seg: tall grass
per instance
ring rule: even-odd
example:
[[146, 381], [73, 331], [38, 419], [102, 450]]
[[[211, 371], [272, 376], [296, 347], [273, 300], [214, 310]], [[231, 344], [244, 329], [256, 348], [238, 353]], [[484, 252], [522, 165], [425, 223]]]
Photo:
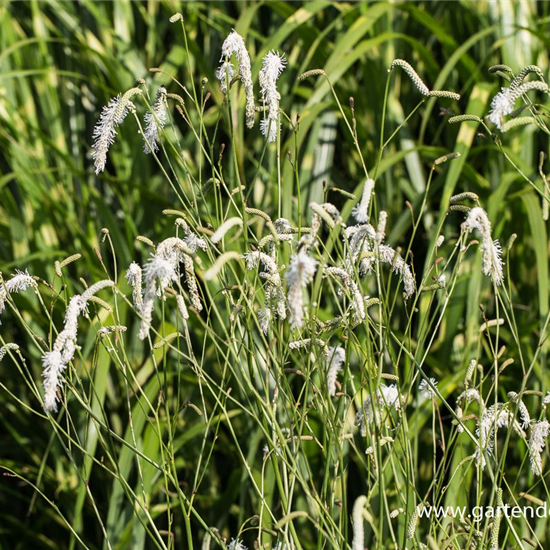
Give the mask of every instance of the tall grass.
[[[506, 64], [515, 72], [535, 62], [543, 71], [526, 79], [548, 81], [547, 3], [385, 3], [268, 3], [9, 2], [0, 5], [0, 112], [1, 272], [5, 286], [16, 269], [28, 269], [38, 285], [21, 293], [7, 292], [0, 344], [17, 343], [2, 358], [0, 544], [17, 548], [240, 548], [237, 539], [248, 548], [546, 548], [548, 518], [419, 518], [421, 506], [535, 505], [548, 499], [546, 450], [542, 456], [542, 476], [533, 474], [529, 442], [535, 422], [546, 419], [548, 306], [547, 168], [547, 92], [534, 90], [522, 95], [511, 118], [532, 116], [531, 124], [499, 130], [487, 120], [492, 97], [511, 80], [506, 70], [488, 72], [491, 65]], [[144, 267], [168, 237], [204, 239], [206, 249], [183, 249], [186, 271], [157, 297], [146, 339], [138, 338], [145, 317], [124, 274], [133, 260]], [[70, 299], [101, 279], [115, 283], [90, 299], [79, 323], [76, 354], [64, 373], [57, 413], [43, 412], [42, 357], [55, 346]], [[225, 97], [216, 78], [222, 43], [232, 28], [243, 36], [251, 59], [257, 107], [255, 128], [246, 128], [243, 82], [234, 81]], [[108, 153], [106, 171], [95, 177], [90, 150], [92, 131], [104, 104], [135, 85], [141, 88]], [[278, 80], [281, 128], [274, 143], [267, 143], [257, 124], [266, 115], [260, 100], [258, 77], [264, 55], [275, 49], [286, 55], [287, 66]], [[484, 274], [482, 233], [463, 224], [473, 207], [483, 207], [503, 248], [504, 282]], [[367, 216], [375, 231], [386, 213], [385, 237], [357, 243], [359, 255], [349, 262], [355, 211], [368, 177], [376, 181]], [[143, 153], [144, 118], [162, 84], [169, 92], [167, 118], [157, 152]], [[501, 402], [505, 416], [490, 453], [476, 431], [487, 410]], [[430, 89], [459, 92], [460, 100], [422, 95], [393, 59], [409, 61]], [[311, 280], [287, 295], [298, 263], [317, 262]], [[344, 350], [334, 392], [326, 377], [339, 346]], [[408, 299], [404, 295], [403, 266], [410, 266], [416, 287]], [[276, 270], [252, 259], [260, 248], [272, 257]], [[303, 301], [303, 324], [292, 321], [298, 294]], [[479, 402], [458, 399], [465, 388], [479, 391]], [[211, 238], [220, 227], [236, 218], [223, 238]], [[272, 320], [266, 333], [262, 321], [272, 299]], [[283, 299], [289, 320], [278, 317], [276, 307]], [[194, 268], [199, 294], [193, 292], [189, 265]], [[526, 406], [532, 425], [519, 427]], [[184, 21], [168, 22], [180, 10]]]

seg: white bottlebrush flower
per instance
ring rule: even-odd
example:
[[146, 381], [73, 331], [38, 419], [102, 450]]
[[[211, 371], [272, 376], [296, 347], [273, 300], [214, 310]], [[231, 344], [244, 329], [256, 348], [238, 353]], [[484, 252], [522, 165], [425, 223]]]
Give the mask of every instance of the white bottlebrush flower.
[[342, 365], [345, 360], [345, 350], [340, 346], [328, 348], [328, 354], [326, 358], [327, 376], [327, 387], [329, 396], [334, 396], [336, 392], [336, 382], [338, 373], [342, 370]]
[[534, 474], [538, 476], [542, 476], [542, 453], [546, 444], [546, 439], [548, 438], [550, 431], [550, 425], [548, 421], [544, 420], [533, 424], [531, 428], [531, 432], [528, 444], [529, 448], [532, 469]]
[[184, 244], [188, 247], [191, 252], [194, 253], [199, 249], [206, 251], [208, 247], [206, 240], [198, 236], [189, 230], [183, 240]]
[[352, 525], [353, 531], [352, 550], [364, 550], [364, 533], [363, 512], [368, 499], [364, 495], [358, 497], [355, 501], [352, 512]]
[[136, 262], [132, 262], [128, 268], [126, 274], [126, 278], [133, 291], [132, 295], [133, 299], [133, 303], [135, 308], [139, 312], [141, 311], [142, 303], [142, 270], [140, 266]]
[[179, 293], [176, 297], [176, 301], [178, 310], [181, 317], [186, 320], [189, 319], [189, 315], [185, 302], [183, 298]]
[[500, 130], [502, 127], [504, 117], [510, 114], [513, 110], [514, 104], [510, 97], [510, 88], [502, 88], [500, 92], [492, 99], [491, 106], [491, 110], [488, 116], [489, 121], [496, 125]]
[[279, 128], [279, 119], [278, 115], [280, 95], [277, 90], [276, 82], [285, 67], [286, 62], [283, 56], [277, 52], [273, 51], [267, 53], [263, 60], [263, 65], [259, 75], [259, 81], [261, 88], [262, 101], [268, 108], [268, 115], [261, 121], [260, 128], [262, 134], [267, 137], [268, 142], [274, 142], [277, 136], [277, 132]]
[[227, 93], [227, 85], [230, 84], [235, 74], [234, 68], [232, 63], [227, 61], [222, 61], [219, 67], [216, 72], [216, 76], [220, 82], [220, 86], [221, 90], [224, 94]]
[[387, 211], [380, 211], [379, 216], [379, 220], [376, 233], [376, 241], [378, 245], [382, 244], [385, 238], [387, 218]]
[[242, 82], [245, 91], [246, 105], [246, 126], [251, 129], [254, 124], [255, 107], [250, 58], [243, 39], [234, 29], [225, 40], [222, 46], [222, 52], [220, 61], [222, 64], [218, 70], [217, 76], [220, 80], [223, 92], [227, 93], [226, 83], [229, 76], [232, 76], [232, 68], [228, 63], [232, 55], [236, 55], [240, 78]]
[[157, 91], [155, 101], [152, 107], [152, 110], [147, 112], [144, 116], [144, 139], [145, 137], [144, 152], [148, 154], [159, 150], [158, 144], [162, 130], [163, 130], [167, 120], [166, 105], [166, 96], [167, 94], [165, 86], [161, 86]]
[[275, 261], [272, 257], [262, 252], [258, 251], [252, 251], [247, 253], [242, 257], [244, 257], [247, 269], [250, 270], [255, 269], [261, 263], [264, 268], [272, 275], [277, 274], [278, 272], [278, 267]]
[[367, 396], [362, 406], [356, 414], [355, 425], [360, 427], [361, 436], [365, 438], [367, 431], [367, 427], [375, 421], [379, 422], [381, 418], [380, 415], [381, 411], [391, 409], [400, 410], [401, 405], [399, 396], [399, 392], [395, 384], [388, 386], [382, 384], [374, 395], [374, 402], [370, 395]]
[[356, 205], [352, 211], [352, 214], [358, 223], [366, 223], [369, 218], [368, 212], [372, 194], [375, 186], [375, 180], [368, 178], [365, 182], [360, 202]]
[[292, 328], [301, 328], [303, 321], [303, 288], [311, 282], [316, 271], [318, 262], [303, 249], [296, 254], [292, 256], [286, 277], [288, 288], [288, 292], [287, 296], [290, 313], [290, 322]]
[[339, 278], [344, 288], [348, 290], [351, 300], [351, 307], [354, 311], [354, 315], [359, 322], [365, 319], [366, 317], [365, 299], [358, 286], [348, 272], [344, 269], [336, 267], [328, 267], [323, 271], [328, 275], [334, 276]]
[[61, 352], [54, 350], [50, 352], [46, 352], [42, 358], [43, 368], [43, 376], [44, 396], [43, 407], [46, 412], [57, 412], [57, 389], [61, 384], [61, 375], [67, 365], [62, 360]]
[[[405, 298], [409, 298], [416, 292], [416, 283], [410, 267], [399, 254], [391, 247], [387, 245], [380, 245], [378, 248], [378, 258], [380, 262], [391, 265], [394, 273], [399, 274], [403, 282]], [[376, 256], [373, 256], [363, 259], [360, 264], [359, 272], [362, 276], [370, 272], [375, 264]]]
[[260, 327], [261, 331], [265, 334], [267, 334], [271, 320], [271, 310], [268, 306], [259, 310], [258, 311], [258, 320]]
[[542, 404], [544, 408], [549, 404], [550, 404], [550, 391], [547, 391], [546, 395], [543, 399]]
[[527, 429], [530, 425], [531, 421], [530, 415], [526, 406], [520, 398], [519, 394], [515, 392], [508, 392], [508, 397], [514, 404], [517, 403], [519, 415], [522, 423], [521, 425], [523, 429]]
[[362, 254], [372, 251], [374, 247], [374, 243], [378, 242], [378, 233], [371, 224], [363, 224], [361, 225], [351, 226], [346, 229], [344, 234], [345, 238], [349, 243], [349, 250], [346, 259], [346, 265], [350, 270], [354, 269], [355, 264]]
[[109, 148], [114, 142], [117, 135], [116, 127], [122, 123], [133, 104], [129, 101], [134, 95], [142, 93], [139, 88], [132, 88], [123, 95], [119, 94], [116, 98], [112, 98], [109, 102], [107, 106], [103, 107], [100, 117], [94, 128], [93, 134], [92, 157], [94, 161], [95, 173], [98, 174], [104, 170], [106, 165], [107, 155]]
[[476, 433], [479, 436], [478, 447], [475, 454], [477, 462], [483, 469], [486, 464], [484, 453], [491, 454], [494, 447], [494, 443], [497, 431], [501, 428], [508, 428], [512, 427], [520, 436], [525, 437], [525, 434], [522, 429], [520, 424], [516, 421], [510, 411], [506, 409], [502, 403], [498, 403], [488, 408], [481, 416]]
[[8, 294], [23, 292], [30, 288], [37, 288], [37, 282], [32, 276], [31, 277], [26, 269], [24, 272], [16, 269], [16, 274], [12, 276], [12, 278], [0, 285], [0, 314], [2, 314], [5, 308], [5, 301]]
[[[258, 251], [252, 251], [247, 253], [243, 256], [245, 260], [247, 269], [251, 270], [257, 268], [259, 264], [267, 270], [259, 275], [266, 280], [265, 294], [266, 308], [269, 308], [272, 302], [274, 306], [274, 311], [282, 321], [286, 318], [286, 303], [277, 264], [273, 258], [264, 252]], [[267, 312], [262, 312], [262, 317], [260, 320], [262, 330], [267, 327]], [[269, 316], [272, 315], [270, 310]]]
[[501, 285], [504, 279], [503, 270], [503, 262], [501, 258], [502, 250], [498, 240], [493, 241], [491, 233], [491, 224], [485, 211], [480, 207], [474, 207], [468, 213], [466, 220], [463, 225], [464, 229], [470, 232], [476, 230], [481, 234], [483, 259], [482, 270], [484, 274], [491, 277], [496, 285]]
[[526, 73], [522, 76], [518, 74], [519, 79], [515, 78], [508, 88], [501, 88], [501, 91], [493, 99], [491, 103], [491, 111], [487, 118], [498, 127], [501, 131], [503, 127], [503, 120], [505, 116], [512, 113], [516, 101], [524, 94], [533, 90], [538, 90], [548, 93], [548, 86], [545, 82], [538, 80], [534, 80], [520, 85]]
[[80, 295], [73, 296], [70, 301], [65, 314], [64, 328], [58, 335], [54, 343], [52, 351], [47, 352], [42, 356], [43, 370], [42, 374], [45, 394], [43, 403], [44, 409], [48, 413], [57, 411], [57, 389], [62, 385], [62, 373], [73, 358], [77, 348], [78, 318], [81, 314], [86, 313], [87, 301], [100, 290], [113, 286], [113, 281], [105, 280], [94, 284]]
[[164, 289], [179, 279], [179, 264], [183, 262], [186, 275], [186, 280], [192, 304], [197, 307], [198, 292], [196, 288], [196, 282], [194, 274], [192, 258], [187, 254], [190, 250], [183, 240], [175, 237], [171, 237], [161, 242], [157, 247], [156, 251], [145, 265], [143, 272], [145, 283], [141, 313], [142, 318], [138, 337], [143, 340], [148, 337], [153, 311], [155, 298], [162, 296]]
[[223, 222], [223, 223], [214, 233], [210, 238], [212, 243], [216, 244], [222, 240], [228, 231], [232, 228], [236, 226], [243, 227], [243, 220], [239, 217], [232, 217]]
[[[144, 277], [146, 284], [146, 294], [147, 292], [147, 288], [152, 285], [155, 286], [155, 294], [158, 296], [162, 296], [163, 290], [177, 280], [177, 265], [172, 261], [157, 254], [155, 254], [148, 260], [144, 267]], [[158, 288], [156, 284], [157, 279], [159, 283]]]
[[432, 400], [436, 398], [436, 393], [433, 387], [436, 387], [438, 383], [433, 377], [429, 379], [431, 386], [425, 378], [420, 382], [419, 386], [419, 390], [421, 398], [421, 402], [425, 400], [430, 399]]
[[468, 404], [476, 400], [482, 410], [484, 405], [483, 400], [482, 400], [478, 390], [474, 388], [469, 388], [460, 394], [457, 398], [457, 404]]

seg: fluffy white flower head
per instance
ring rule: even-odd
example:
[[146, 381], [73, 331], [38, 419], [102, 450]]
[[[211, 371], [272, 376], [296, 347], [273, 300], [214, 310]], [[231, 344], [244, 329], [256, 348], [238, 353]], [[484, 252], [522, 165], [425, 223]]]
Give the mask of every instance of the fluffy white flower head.
[[481, 234], [482, 240], [483, 263], [482, 270], [485, 275], [490, 276], [497, 285], [502, 284], [504, 278], [503, 269], [503, 262], [501, 258], [502, 250], [498, 240], [493, 241], [491, 233], [491, 225], [486, 212], [480, 207], [475, 207], [470, 210], [464, 223], [464, 228], [469, 231], [477, 230]]
[[528, 442], [532, 468], [534, 474], [538, 476], [542, 475], [542, 453], [546, 444], [546, 440], [550, 433], [550, 424], [545, 420], [534, 423], [531, 429], [531, 434]]
[[338, 373], [342, 370], [342, 365], [345, 360], [345, 350], [340, 346], [328, 348], [327, 363], [327, 387], [329, 396], [334, 396], [336, 392], [336, 382]]
[[287, 275], [287, 282], [289, 286], [299, 285], [304, 286], [311, 282], [316, 271], [318, 262], [303, 249], [296, 254], [292, 256]]
[[372, 194], [375, 186], [375, 181], [369, 177], [365, 182], [361, 199], [358, 205], [355, 206], [352, 212], [352, 214], [358, 223], [365, 223], [369, 220], [368, 212]]
[[263, 65], [259, 75], [259, 80], [261, 88], [261, 93], [264, 104], [268, 106], [268, 116], [261, 121], [260, 126], [261, 133], [266, 136], [269, 142], [273, 142], [276, 140], [279, 123], [278, 118], [279, 103], [280, 95], [277, 90], [276, 86], [276, 82], [286, 65], [286, 61], [282, 55], [275, 51], [270, 51], [263, 59]]
[[488, 116], [489, 121], [496, 125], [498, 129], [502, 129], [503, 118], [511, 113], [513, 110], [514, 103], [509, 96], [509, 88], [502, 88], [500, 92], [494, 97], [491, 103], [491, 110]]
[[148, 111], [144, 116], [145, 127], [144, 132], [145, 143], [144, 146], [144, 152], [148, 154], [159, 150], [158, 142], [167, 120], [167, 114], [165, 108], [166, 97], [167, 93], [165, 88], [162, 85], [157, 92], [155, 101], [151, 111]]
[[303, 321], [303, 307], [304, 303], [303, 292], [303, 287], [310, 283], [315, 273], [318, 262], [303, 249], [296, 254], [292, 256], [286, 277], [288, 286], [288, 302], [290, 313], [290, 321], [292, 328], [301, 328]]
[[247, 51], [243, 38], [234, 30], [227, 36], [222, 46], [221, 65], [217, 72], [217, 76], [220, 81], [222, 91], [227, 94], [227, 80], [232, 78], [233, 74], [233, 69], [229, 62], [230, 57], [235, 54], [239, 70], [239, 75], [245, 91], [246, 103], [246, 124], [248, 128], [252, 128], [254, 124], [255, 109], [250, 57]]

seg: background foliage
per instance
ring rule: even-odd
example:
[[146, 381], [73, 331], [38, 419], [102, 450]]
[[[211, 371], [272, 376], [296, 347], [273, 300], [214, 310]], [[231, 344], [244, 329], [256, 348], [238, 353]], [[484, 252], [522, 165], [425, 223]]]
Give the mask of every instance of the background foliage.
[[[293, 190], [294, 174], [285, 152], [290, 151], [298, 168], [304, 218], [311, 200], [321, 201], [329, 186], [354, 192], [364, 179], [357, 151], [323, 79], [297, 82], [298, 75], [311, 68], [324, 68], [349, 115], [348, 97], [353, 97], [359, 145], [368, 167], [374, 165], [378, 154], [387, 71], [393, 58], [407, 59], [432, 88], [457, 91], [463, 97], [458, 103], [429, 99], [408, 122], [385, 153], [377, 179], [377, 198], [389, 213], [389, 243], [409, 242], [412, 221], [407, 201], [417, 210], [422, 202], [432, 160], [454, 150], [462, 157], [436, 170], [427, 199], [426, 212], [412, 249], [416, 271], [421, 271], [438, 216], [446, 212], [451, 194], [467, 190], [477, 193], [494, 223], [493, 233], [505, 243], [512, 233], [519, 235], [505, 266], [512, 285], [519, 343], [504, 329], [500, 338], [511, 358], [534, 355], [548, 311], [548, 239], [539, 196], [503, 158], [490, 136], [471, 124], [447, 125], [448, 116], [466, 112], [484, 116], [501, 82], [486, 69], [501, 62], [516, 70], [535, 62], [548, 74], [550, 4], [546, 2], [196, 2], [83, 2], [1, 2], [0, 7], [0, 268], [5, 277], [20, 267], [58, 286], [53, 262], [79, 252], [83, 257], [66, 270], [63, 282], [69, 295], [79, 288], [79, 276], [91, 282], [117, 270], [119, 275], [132, 260], [144, 261], [150, 252], [135, 236], [144, 235], [156, 241], [173, 234], [173, 219], [163, 216], [161, 210], [180, 206], [153, 158], [142, 153], [142, 140], [131, 124], [125, 125], [110, 153], [107, 171], [99, 177], [93, 175], [90, 151], [92, 130], [102, 106], [114, 95], [131, 87], [138, 77], [176, 91], [170, 77], [148, 69], [157, 66], [190, 87], [189, 73], [193, 73], [197, 91], [209, 92], [203, 123], [211, 133], [219, 122], [222, 97], [215, 76], [223, 40], [232, 27], [245, 37], [256, 76], [264, 54], [273, 48], [285, 53], [289, 63], [279, 82], [282, 109], [294, 119], [300, 113], [300, 140], [296, 151], [292, 133], [284, 123], [281, 147], [283, 189]], [[56, 506], [46, 503], [27, 482], [5, 476], [0, 481], [0, 546], [8, 548], [74, 548], [80, 546], [58, 517], [57, 506], [90, 548], [102, 548], [102, 533], [86, 498], [86, 488], [44, 418], [36, 414], [40, 405], [22, 382], [21, 374], [5, 360], [0, 367], [0, 381], [5, 390], [0, 400], [0, 463], [35, 483]], [[483, 319], [479, 306], [494, 312], [493, 299], [479, 271], [479, 254], [470, 256], [471, 270], [459, 278], [446, 321], [438, 333], [427, 362], [431, 375], [439, 379], [442, 395], [450, 395], [463, 375], [465, 366], [483, 343], [478, 334]], [[245, 519], [258, 511], [246, 472], [228, 428], [222, 421], [208, 471], [208, 492], [198, 496], [197, 506], [207, 523], [235, 535]], [[215, 156], [233, 133], [237, 162], [252, 205], [270, 213], [275, 211], [276, 149], [269, 146], [261, 162], [264, 141], [258, 130], [246, 131], [240, 121], [232, 129], [222, 117], [214, 148]], [[120, 541], [118, 548], [140, 548], [148, 545], [139, 525], [131, 520], [131, 505], [111, 487], [111, 481], [99, 468], [78, 463], [86, 471], [111, 538]], [[123, 434], [127, 420], [121, 407], [120, 383], [107, 356], [95, 346], [95, 334], [90, 333], [83, 346], [84, 370], [93, 378], [111, 422]], [[24, 351], [29, 376], [40, 381], [41, 360], [21, 322], [47, 335], [49, 329], [33, 294], [14, 297], [24, 316], [18, 320], [9, 311], [3, 314], [1, 331], [4, 341], [17, 342]], [[538, 179], [539, 151], [548, 151], [547, 135], [527, 129], [502, 137], [504, 150], [530, 179]], [[201, 445], [202, 429], [189, 408], [179, 419], [178, 459], [185, 485], [193, 478], [192, 466]], [[395, 73], [390, 84], [386, 136], [397, 127], [418, 103], [418, 94], [403, 74]], [[253, 431], [245, 418], [236, 418], [234, 426], [250, 442], [246, 448], [256, 477], [261, 467], [262, 432]], [[195, 174], [204, 162], [192, 132], [180, 132], [181, 154]], [[350, 499], [360, 494], [366, 459], [349, 456]], [[549, 388], [545, 347], [535, 369], [540, 391]], [[411, 424], [416, 444], [431, 449], [431, 438], [423, 439], [420, 428], [429, 420], [426, 415]], [[178, 10], [183, 14], [190, 53], [188, 58], [180, 27], [167, 21]], [[501, 379], [511, 389], [521, 383], [521, 371], [510, 367]], [[145, 472], [152, 496], [165, 490], [153, 472]], [[116, 251], [116, 267], [101, 235], [107, 227]], [[190, 374], [184, 374], [183, 385], [191, 400], [198, 390]], [[282, 212], [290, 217], [297, 205], [287, 191]], [[151, 365], [135, 363], [136, 376], [147, 381]], [[174, 523], [175, 540], [185, 545], [182, 522]], [[329, 197], [340, 208], [351, 209], [345, 198], [335, 193]], [[141, 435], [144, 449], [155, 440], [144, 424]], [[450, 212], [456, 232], [456, 239], [464, 215]], [[429, 485], [431, 471], [419, 469], [420, 482]], [[313, 548], [315, 538], [304, 531], [304, 545]], [[121, 455], [120, 467], [130, 469], [131, 458]], [[305, 448], [315, 466], [315, 444]], [[159, 517], [163, 512], [161, 500], [153, 498]], [[139, 347], [131, 345], [133, 358], [139, 357]], [[96, 441], [90, 438], [88, 451], [93, 454]], [[512, 461], [507, 471], [512, 478], [516, 467]], [[73, 420], [86, 424], [75, 409]], [[538, 531], [543, 538], [546, 525], [539, 523]], [[20, 407], [16, 397], [32, 408]]]

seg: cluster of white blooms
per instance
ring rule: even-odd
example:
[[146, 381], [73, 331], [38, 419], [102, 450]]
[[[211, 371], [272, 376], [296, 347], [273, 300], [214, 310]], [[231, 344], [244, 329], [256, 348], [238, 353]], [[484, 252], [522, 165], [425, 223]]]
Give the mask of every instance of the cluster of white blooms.
[[[145, 265], [143, 269], [135, 262], [131, 263], [126, 272], [126, 278], [133, 291], [133, 301], [135, 309], [141, 316], [139, 338], [143, 340], [148, 336], [151, 322], [155, 299], [163, 296], [164, 290], [174, 282], [179, 281], [179, 264], [183, 263], [186, 282], [191, 303], [197, 311], [202, 311], [202, 306], [196, 280], [192, 255], [200, 248], [204, 250], [207, 246], [206, 242], [192, 233], [188, 226], [184, 222], [183, 227], [187, 237], [183, 239], [172, 237], [162, 241]], [[182, 297], [178, 294], [177, 299], [178, 310], [184, 319], [188, 319], [188, 312]], [[142, 290], [142, 278], [146, 287]]]
[[498, 94], [491, 100], [491, 110], [488, 116], [489, 121], [496, 125], [500, 130], [502, 127], [504, 117], [508, 115], [513, 111], [514, 105], [511, 100], [509, 94], [509, 88], [504, 88], [504, 86]]
[[[550, 424], [545, 420], [537, 422], [532, 420], [525, 404], [521, 401], [518, 393], [509, 391], [508, 396], [510, 400], [510, 404], [498, 403], [486, 408], [478, 390], [473, 388], [468, 388], [457, 397], [456, 415], [460, 421], [462, 417], [462, 406], [475, 401], [479, 404], [479, 418], [476, 433], [478, 437], [478, 446], [475, 453], [476, 461], [484, 469], [486, 462], [484, 455], [485, 451], [489, 454], [493, 451], [496, 434], [499, 428], [512, 428], [523, 440], [526, 436], [524, 430], [530, 428], [530, 436], [528, 444], [532, 468], [535, 475], [542, 475], [542, 455], [550, 430]], [[516, 404], [521, 423], [516, 420], [513, 413]], [[458, 423], [458, 431], [463, 433], [463, 427]], [[476, 366], [477, 362], [473, 359], [470, 364]]]
[[43, 383], [45, 392], [43, 405], [46, 412], [57, 412], [57, 388], [62, 384], [61, 375], [74, 356], [77, 346], [78, 317], [86, 311], [88, 300], [99, 291], [114, 285], [109, 279], [94, 284], [81, 294], [73, 296], [70, 301], [65, 314], [64, 328], [58, 335], [51, 351], [45, 353], [42, 358], [43, 366]]
[[262, 99], [264, 103], [268, 108], [268, 116], [262, 119], [260, 126], [261, 133], [267, 137], [268, 142], [274, 142], [277, 136], [277, 132], [279, 128], [279, 120], [278, 116], [280, 95], [276, 86], [276, 82], [284, 69], [286, 62], [283, 56], [279, 52], [271, 51], [263, 59], [263, 65], [259, 75]]
[[145, 125], [144, 134], [145, 141], [144, 148], [144, 152], [147, 154], [158, 151], [158, 142], [167, 120], [166, 105], [166, 96], [167, 94], [165, 86], [161, 86], [157, 91], [155, 101], [152, 107], [152, 110], [147, 112], [144, 116], [144, 121]]
[[362, 276], [371, 272], [377, 257], [380, 262], [391, 265], [393, 272], [400, 275], [403, 283], [404, 294], [406, 299], [410, 298], [416, 291], [416, 283], [410, 267], [398, 252], [388, 245], [378, 245], [378, 253], [376, 256], [372, 255], [361, 260], [359, 271]]
[[227, 37], [222, 45], [221, 64], [217, 72], [217, 77], [220, 81], [223, 93], [227, 93], [227, 83], [234, 74], [232, 66], [229, 61], [232, 55], [235, 54], [237, 61], [239, 71], [239, 75], [244, 87], [246, 102], [246, 126], [251, 129], [254, 124], [255, 107], [250, 58], [243, 39], [234, 29]]
[[231, 62], [222, 60], [218, 69], [216, 75], [220, 82], [220, 86], [221, 90], [224, 94], [227, 93], [227, 86], [232, 80], [235, 75], [233, 64]]
[[365, 183], [363, 189], [362, 196], [360, 202], [356, 205], [352, 211], [352, 214], [358, 223], [364, 223], [368, 222], [369, 218], [368, 212], [372, 194], [374, 190], [375, 185], [375, 181], [369, 177]]
[[261, 264], [266, 271], [259, 274], [266, 281], [265, 292], [265, 307], [258, 311], [258, 316], [261, 330], [266, 334], [268, 330], [272, 317], [272, 305], [280, 320], [286, 319], [286, 304], [278, 266], [275, 260], [269, 255], [260, 251], [252, 251], [244, 254], [247, 269], [251, 270], [256, 268]]
[[375, 181], [368, 179], [365, 184], [361, 200], [352, 212], [359, 224], [345, 228], [345, 239], [348, 245], [348, 251], [345, 262], [346, 269], [350, 275], [354, 273], [354, 267], [359, 261], [359, 275], [364, 276], [371, 273], [377, 261], [391, 265], [394, 273], [399, 274], [403, 283], [405, 298], [410, 298], [416, 291], [416, 283], [411, 269], [399, 253], [390, 246], [383, 244], [386, 229], [387, 213], [383, 211], [380, 213], [378, 226], [376, 230], [371, 224], [367, 223], [368, 217], [368, 209]]
[[37, 282], [32, 276], [31, 277], [26, 269], [24, 272], [16, 269], [16, 274], [9, 280], [4, 282], [4, 284], [0, 284], [0, 315], [2, 314], [5, 308], [5, 302], [8, 294], [23, 292], [29, 288], [37, 288]]
[[518, 409], [519, 413], [522, 423], [522, 428], [526, 429], [530, 426], [531, 420], [530, 415], [526, 406], [520, 399], [519, 395], [515, 392], [508, 392], [508, 396], [511, 401], [518, 404]]
[[358, 225], [347, 227], [345, 231], [345, 238], [348, 242], [348, 247], [347, 264], [348, 269], [352, 270], [354, 265], [363, 253], [367, 253], [373, 251], [373, 243], [377, 241], [377, 232], [371, 224], [359, 224]]
[[132, 288], [133, 293], [132, 294], [134, 306], [138, 312], [141, 311], [142, 305], [142, 270], [138, 263], [134, 261], [130, 265], [127, 270], [126, 274], [126, 278], [129, 284]]
[[183, 298], [179, 293], [176, 297], [176, 301], [178, 309], [179, 312], [181, 317], [186, 320], [189, 319], [189, 315], [185, 302]]
[[384, 410], [391, 409], [400, 410], [401, 406], [398, 387], [393, 384], [389, 386], [383, 384], [377, 389], [373, 399], [370, 394], [367, 396], [362, 406], [356, 415], [355, 421], [355, 425], [360, 427], [361, 436], [365, 438], [367, 431], [367, 427], [375, 421], [380, 423], [380, 413]]
[[502, 250], [498, 240], [493, 241], [491, 231], [491, 224], [485, 211], [480, 207], [474, 207], [468, 213], [466, 220], [463, 225], [464, 229], [470, 232], [475, 229], [481, 234], [482, 242], [483, 263], [482, 270], [485, 275], [490, 276], [496, 285], [501, 285], [504, 279], [503, 270], [503, 262], [501, 258]]
[[106, 165], [107, 155], [109, 148], [114, 142], [117, 135], [116, 127], [122, 123], [133, 105], [130, 100], [135, 94], [141, 94], [140, 88], [132, 88], [124, 94], [110, 100], [107, 106], [103, 107], [100, 117], [94, 128], [93, 135], [94, 142], [92, 146], [92, 157], [94, 161], [95, 173], [98, 174], [104, 170]]
[[479, 439], [475, 455], [478, 465], [485, 469], [486, 461], [484, 455], [485, 450], [489, 455], [493, 451], [496, 432], [501, 428], [508, 428], [512, 427], [521, 437], [526, 437], [522, 429], [520, 424], [515, 420], [513, 414], [501, 403], [496, 403], [484, 411], [479, 421], [476, 433]]
[[[463, 412], [462, 408], [463, 404], [467, 405], [475, 400], [479, 404], [480, 414], [483, 414], [484, 408], [484, 403], [480, 395], [478, 390], [474, 388], [469, 388], [464, 391], [457, 397], [455, 413], [459, 420], [462, 420]], [[457, 429], [459, 433], [463, 433], [464, 429], [462, 423], [458, 421], [457, 425]], [[474, 359], [473, 361], [476, 365], [477, 364]]]
[[548, 421], [544, 420], [533, 424], [531, 428], [531, 432], [528, 444], [529, 448], [532, 469], [534, 474], [538, 476], [542, 475], [542, 453], [546, 444], [546, 440], [550, 433], [550, 425]]
[[360, 322], [366, 318], [365, 299], [360, 290], [358, 285], [353, 279], [348, 271], [344, 269], [336, 267], [325, 267], [324, 274], [334, 276], [339, 278], [344, 288], [348, 290], [351, 296], [351, 307], [353, 310], [356, 321]]
[[491, 110], [488, 116], [489, 121], [495, 124], [498, 129], [502, 129], [504, 117], [512, 113], [516, 102], [522, 95], [532, 90], [536, 90], [548, 92], [548, 87], [546, 83], [541, 81], [533, 81], [522, 84], [519, 83], [523, 80], [524, 74], [520, 73], [516, 79], [514, 79], [508, 88], [501, 88], [501, 90], [493, 99], [491, 103]]
[[376, 231], [376, 242], [379, 246], [384, 242], [386, 234], [387, 215], [387, 211], [380, 211], [378, 225]]
[[288, 291], [287, 295], [290, 315], [289, 319], [292, 328], [301, 328], [303, 324], [303, 309], [304, 303], [303, 292], [303, 288], [312, 281], [316, 271], [318, 262], [303, 248], [297, 254], [292, 255], [286, 276]]
[[345, 360], [345, 350], [340, 346], [328, 347], [327, 364], [327, 387], [329, 396], [334, 396], [336, 392], [336, 382], [338, 373], [342, 370], [342, 365]]

